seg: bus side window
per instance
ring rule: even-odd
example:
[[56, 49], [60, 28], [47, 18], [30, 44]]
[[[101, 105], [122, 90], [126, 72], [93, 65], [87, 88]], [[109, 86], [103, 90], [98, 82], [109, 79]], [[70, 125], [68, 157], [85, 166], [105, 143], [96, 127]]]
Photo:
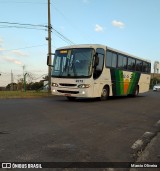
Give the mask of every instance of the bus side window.
[[113, 52], [107, 51], [106, 60], [106, 67], [112, 67], [116, 68], [117, 64], [117, 54]]
[[127, 68], [127, 57], [122, 55], [118, 55], [118, 68], [125, 69]]
[[115, 67], [116, 69], [117, 65], [117, 54], [115, 53], [113, 53], [112, 60], [112, 67]]
[[137, 59], [136, 62], [136, 71], [138, 71], [142, 72], [142, 61]]
[[150, 63], [144, 62], [143, 63], [143, 72], [148, 73], [150, 73], [151, 66]]
[[133, 71], [135, 70], [135, 59], [129, 57], [128, 60], [128, 64], [127, 69]]
[[106, 56], [106, 67], [111, 67], [112, 65], [112, 59], [113, 53], [109, 51], [107, 51]]
[[143, 70], [142, 71], [146, 73], [148, 72], [148, 66], [147, 62], [143, 62]]
[[152, 72], [151, 71], [151, 63], [148, 63], [148, 73]]

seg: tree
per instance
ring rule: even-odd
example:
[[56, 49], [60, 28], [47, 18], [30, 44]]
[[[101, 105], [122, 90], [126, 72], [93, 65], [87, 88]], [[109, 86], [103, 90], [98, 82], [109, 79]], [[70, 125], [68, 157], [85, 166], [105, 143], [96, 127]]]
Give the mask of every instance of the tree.
[[11, 83], [7, 85], [6, 88], [8, 90], [12, 90], [10, 89], [14, 90], [17, 90], [17, 83]]
[[24, 79], [22, 78], [21, 78], [18, 80], [17, 87], [18, 90], [23, 90], [24, 86]]
[[49, 79], [48, 75], [44, 76], [46, 77], [43, 77], [44, 80], [48, 81]]
[[43, 82], [41, 80], [40, 82], [30, 83], [30, 85], [29, 86], [31, 90], [37, 90], [41, 88], [42, 86], [43, 88]]

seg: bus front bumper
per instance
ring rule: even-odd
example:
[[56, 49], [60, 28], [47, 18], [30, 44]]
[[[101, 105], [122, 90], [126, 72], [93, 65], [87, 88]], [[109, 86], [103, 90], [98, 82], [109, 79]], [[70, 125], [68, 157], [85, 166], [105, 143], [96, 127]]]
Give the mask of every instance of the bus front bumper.
[[51, 91], [52, 93], [52, 95], [63, 96], [79, 97], [84, 97], [88, 98], [87, 97], [91, 98], [93, 97], [92, 88], [75, 89], [69, 88], [58, 88], [52, 87]]

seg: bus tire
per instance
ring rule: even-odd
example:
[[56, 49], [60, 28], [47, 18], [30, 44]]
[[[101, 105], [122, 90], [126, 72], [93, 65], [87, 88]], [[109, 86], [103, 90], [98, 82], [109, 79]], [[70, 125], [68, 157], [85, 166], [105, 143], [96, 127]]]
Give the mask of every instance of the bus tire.
[[107, 100], [109, 96], [109, 90], [108, 86], [104, 86], [102, 90], [100, 100], [103, 101]]
[[135, 97], [137, 97], [139, 93], [139, 86], [137, 85], [133, 95]]
[[137, 84], [134, 94], [135, 97], [138, 96], [139, 92], [139, 86]]
[[76, 99], [76, 97], [73, 97], [67, 96], [67, 99], [70, 101], [75, 101]]

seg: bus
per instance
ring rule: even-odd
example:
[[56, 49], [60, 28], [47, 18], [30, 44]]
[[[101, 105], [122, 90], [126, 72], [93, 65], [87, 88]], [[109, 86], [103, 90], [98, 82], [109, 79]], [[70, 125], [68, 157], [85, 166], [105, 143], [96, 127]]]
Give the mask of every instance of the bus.
[[[129, 54], [109, 47], [104, 45], [92, 44], [88, 44], [86, 45], [76, 45], [68, 46], [56, 49], [54, 56], [51, 75], [51, 91], [53, 95], [62, 96], [66, 96], [68, 100], [74, 100], [77, 98], [97, 98], [97, 97], [101, 100], [107, 100], [109, 96], [125, 96], [129, 95], [134, 96], [138, 96], [139, 93], [143, 93], [149, 90], [150, 81], [151, 63], [149, 60], [143, 59]], [[48, 58], [47, 63], [48, 64]]]

